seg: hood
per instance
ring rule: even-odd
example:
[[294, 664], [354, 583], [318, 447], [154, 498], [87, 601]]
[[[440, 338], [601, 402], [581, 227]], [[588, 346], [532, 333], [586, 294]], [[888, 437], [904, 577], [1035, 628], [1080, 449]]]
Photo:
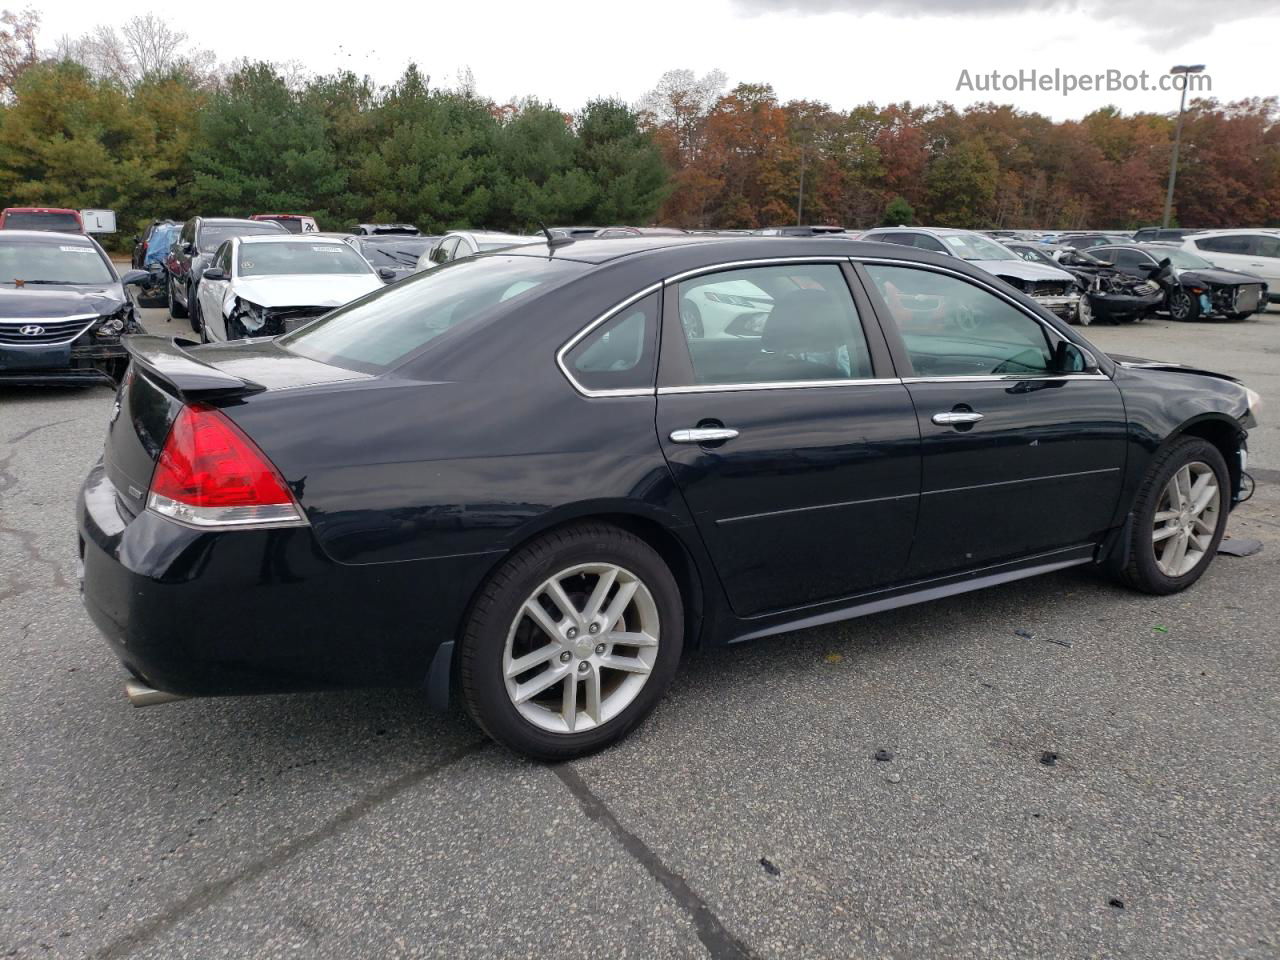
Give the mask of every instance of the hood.
[[1039, 281], [1044, 280], [1074, 282], [1074, 277], [1063, 269], [1043, 264], [1019, 259], [1015, 260], [971, 260], [965, 261], [995, 276], [1011, 276], [1028, 281]]
[[1235, 383], [1240, 382], [1237, 378], [1224, 374], [1195, 367], [1177, 362], [1154, 360], [1119, 354], [1107, 354], [1124, 368], [1154, 370], [1165, 372], [1183, 373], [1211, 377]]
[[334, 307], [342, 305], [384, 286], [383, 281], [374, 272], [367, 274], [323, 274], [243, 277], [233, 281], [232, 294], [265, 308], [290, 307]]
[[1175, 271], [1180, 281], [1202, 284], [1234, 285], [1241, 284], [1266, 284], [1261, 277], [1243, 272], [1216, 268], [1212, 269], [1199, 269]]
[[0, 321], [15, 319], [50, 320], [92, 314], [105, 316], [114, 313], [126, 304], [127, 300], [119, 282], [107, 285], [45, 286], [28, 286], [21, 288], [0, 285]]

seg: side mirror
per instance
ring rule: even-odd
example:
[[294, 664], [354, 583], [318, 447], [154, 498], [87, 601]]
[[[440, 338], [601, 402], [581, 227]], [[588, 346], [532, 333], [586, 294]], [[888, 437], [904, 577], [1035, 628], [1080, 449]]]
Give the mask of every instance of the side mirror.
[[1170, 258], [1165, 258], [1161, 259], [1158, 266], [1161, 271], [1171, 266], [1171, 262]]
[[126, 286], [131, 285], [139, 285], [145, 283], [150, 279], [151, 275], [148, 271], [135, 269], [132, 269], [125, 272], [121, 277], [121, 283]]
[[396, 279], [397, 273], [392, 269], [387, 267], [383, 267], [378, 269], [377, 273], [380, 278], [385, 281], [392, 281]]
[[230, 279], [223, 269], [214, 267], [206, 269], [202, 272], [202, 279], [212, 281], [222, 281]]
[[1087, 350], [1067, 340], [1061, 340], [1057, 345], [1054, 352], [1055, 372], [1062, 374], [1083, 373], [1090, 373], [1097, 372], [1098, 368], [1097, 361]]
[[184, 254], [189, 254], [193, 252], [195, 246], [190, 242], [186, 242], [184, 241], [178, 245], [179, 251]]

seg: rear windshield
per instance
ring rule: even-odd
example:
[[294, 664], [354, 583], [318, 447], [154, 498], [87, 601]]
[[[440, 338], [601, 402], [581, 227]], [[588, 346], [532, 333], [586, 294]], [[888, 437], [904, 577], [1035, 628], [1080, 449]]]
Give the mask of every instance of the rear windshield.
[[477, 321], [500, 304], [514, 304], [530, 297], [533, 291], [560, 284], [580, 274], [585, 266], [577, 262], [530, 257], [493, 256], [463, 259], [411, 277], [332, 312], [322, 318], [276, 340], [289, 351], [319, 361], [373, 373], [387, 370], [411, 356], [437, 337], [455, 327]]
[[238, 255], [238, 269], [241, 276], [340, 274], [370, 274], [370, 268], [364, 259], [344, 243], [298, 242], [254, 242], [241, 244]]
[[360, 241], [361, 252], [367, 260], [375, 266], [416, 266], [418, 258], [433, 242], [435, 238], [376, 238], [364, 239]]
[[33, 243], [0, 242], [0, 283], [11, 283], [17, 280], [27, 283], [58, 284], [104, 284], [113, 282], [114, 278], [102, 256], [94, 246], [73, 241], [65, 244], [41, 242]]
[[70, 213], [51, 213], [19, 212], [6, 214], [4, 224], [7, 229], [26, 229], [68, 232], [81, 232], [81, 223], [75, 215]]
[[227, 239], [234, 236], [263, 235], [277, 235], [284, 231], [280, 224], [272, 221], [264, 221], [244, 224], [216, 224], [206, 223], [201, 226], [197, 240], [199, 248], [211, 252]]

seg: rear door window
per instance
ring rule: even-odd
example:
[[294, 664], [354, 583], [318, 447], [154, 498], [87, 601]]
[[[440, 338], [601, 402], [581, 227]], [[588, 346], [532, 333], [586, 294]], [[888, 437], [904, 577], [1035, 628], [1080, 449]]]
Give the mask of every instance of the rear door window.
[[689, 352], [694, 385], [720, 385], [810, 381], [840, 381], [872, 378], [872, 363], [854, 302], [841, 269], [833, 263], [792, 264], [721, 271], [680, 282], [678, 291], [681, 324]]
[[1210, 237], [1194, 240], [1198, 249], [1212, 252], [1238, 254], [1245, 254], [1249, 253], [1250, 238], [1246, 235], [1226, 235], [1228, 236]]

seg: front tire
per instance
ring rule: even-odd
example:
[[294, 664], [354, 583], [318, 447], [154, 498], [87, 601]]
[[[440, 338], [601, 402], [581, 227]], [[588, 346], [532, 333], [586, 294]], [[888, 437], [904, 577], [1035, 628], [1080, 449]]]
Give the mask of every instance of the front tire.
[[1178, 288], [1170, 293], [1168, 300], [1168, 307], [1171, 318], [1177, 321], [1193, 321], [1198, 319], [1200, 314], [1199, 298], [1194, 296], [1184, 289]]
[[1130, 538], [1128, 563], [1120, 578], [1134, 589], [1161, 596], [1187, 589], [1199, 579], [1211, 563], [1224, 534], [1229, 512], [1231, 489], [1228, 468], [1219, 450], [1207, 441], [1189, 436], [1175, 442], [1156, 457], [1135, 502]]
[[661, 557], [642, 540], [618, 528], [599, 523], [584, 523], [549, 533], [518, 551], [489, 578], [475, 603], [461, 642], [460, 674], [463, 696], [473, 717], [489, 736], [516, 752], [544, 761], [561, 761], [591, 753], [622, 739], [657, 705], [675, 675], [683, 644], [683, 607], [677, 583]]

